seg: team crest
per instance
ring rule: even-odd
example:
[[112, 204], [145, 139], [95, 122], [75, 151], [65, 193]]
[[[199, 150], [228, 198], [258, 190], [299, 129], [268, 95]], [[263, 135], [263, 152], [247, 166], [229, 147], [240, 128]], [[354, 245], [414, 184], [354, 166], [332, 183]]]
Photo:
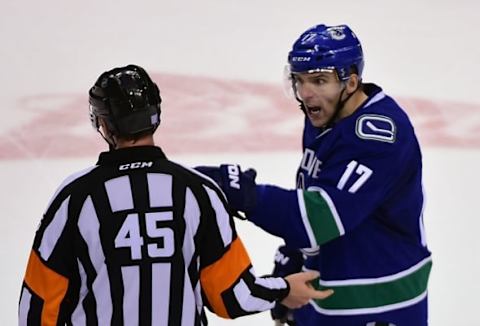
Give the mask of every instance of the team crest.
[[377, 115], [363, 115], [358, 118], [356, 122], [356, 133], [358, 137], [362, 139], [382, 141], [383, 142], [394, 143], [396, 139], [396, 133], [397, 129], [395, 124], [391, 118], [385, 116]]

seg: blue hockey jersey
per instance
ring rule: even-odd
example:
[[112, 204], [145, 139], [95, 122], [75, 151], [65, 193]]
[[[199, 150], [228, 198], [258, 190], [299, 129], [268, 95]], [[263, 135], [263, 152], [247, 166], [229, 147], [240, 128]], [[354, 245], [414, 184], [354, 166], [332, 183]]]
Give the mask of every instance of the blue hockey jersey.
[[364, 91], [369, 98], [351, 115], [339, 121], [331, 128], [321, 130], [312, 126], [306, 117], [303, 139], [303, 155], [297, 174], [297, 190], [289, 190], [270, 185], [257, 185], [257, 207], [249, 214], [248, 219], [268, 232], [283, 238], [288, 246], [305, 249], [309, 254], [305, 262], [305, 269], [320, 270], [321, 276], [315, 286], [322, 289], [330, 288], [335, 291], [334, 295], [324, 300], [310, 303], [319, 314], [345, 316], [388, 312], [411, 306], [425, 299], [427, 294], [427, 284], [432, 262], [425, 238], [422, 219], [424, 200], [422, 184], [422, 159], [419, 145], [408, 117], [395, 101], [374, 84], [364, 84]]

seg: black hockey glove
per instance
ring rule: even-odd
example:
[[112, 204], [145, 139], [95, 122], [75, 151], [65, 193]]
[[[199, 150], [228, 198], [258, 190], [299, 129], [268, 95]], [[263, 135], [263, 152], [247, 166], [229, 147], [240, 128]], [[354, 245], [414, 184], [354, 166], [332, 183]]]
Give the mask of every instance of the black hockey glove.
[[[290, 248], [286, 246], [280, 246], [277, 250], [275, 257], [274, 268], [272, 276], [279, 277], [283, 277], [295, 273], [300, 272], [302, 269], [304, 259], [301, 251], [295, 248]], [[295, 325], [293, 314], [293, 310], [290, 309], [277, 302], [273, 309], [271, 309], [271, 316], [277, 325], [282, 325], [286, 324], [291, 325]]]
[[196, 170], [208, 176], [218, 184], [224, 192], [226, 196], [230, 206], [234, 211], [234, 215], [239, 216], [238, 211], [243, 212], [247, 214], [255, 208], [256, 202], [256, 182], [255, 184], [256, 172], [253, 168], [242, 172], [239, 165], [227, 164], [223, 164], [218, 167], [208, 166], [201, 166], [195, 167]]

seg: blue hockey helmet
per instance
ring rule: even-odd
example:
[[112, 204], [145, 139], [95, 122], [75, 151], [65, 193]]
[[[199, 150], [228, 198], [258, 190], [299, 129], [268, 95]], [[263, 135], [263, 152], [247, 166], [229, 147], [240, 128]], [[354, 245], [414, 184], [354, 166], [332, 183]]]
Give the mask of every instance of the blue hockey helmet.
[[295, 42], [288, 56], [289, 69], [291, 73], [311, 73], [323, 70], [335, 70], [340, 80], [344, 80], [348, 79], [352, 68], [356, 70], [357, 75], [361, 77], [364, 64], [362, 47], [358, 38], [347, 25], [327, 26], [323, 25], [317, 25], [305, 31]]
[[99, 126], [98, 118], [100, 117], [104, 119], [110, 131], [114, 134], [120, 136], [133, 136], [145, 132], [154, 132], [160, 123], [161, 99], [158, 87], [151, 79], [144, 69], [135, 65], [130, 65], [123, 67], [116, 68], [102, 73], [89, 92], [90, 113], [90, 117], [93, 127], [98, 130]]

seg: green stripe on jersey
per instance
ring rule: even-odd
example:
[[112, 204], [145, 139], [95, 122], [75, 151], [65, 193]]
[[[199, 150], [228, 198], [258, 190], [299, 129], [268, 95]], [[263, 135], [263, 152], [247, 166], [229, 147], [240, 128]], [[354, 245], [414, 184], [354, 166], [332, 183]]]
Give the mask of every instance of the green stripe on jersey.
[[307, 217], [311, 228], [318, 244], [320, 245], [340, 236], [342, 233], [337, 225], [335, 217], [336, 212], [334, 212], [320, 192], [316, 191], [303, 191], [303, 194]]
[[[346, 280], [325, 282], [326, 284], [320, 286], [319, 282], [314, 282], [314, 287], [321, 290], [328, 289], [334, 289], [334, 294], [330, 297], [323, 300], [315, 300], [316, 305], [323, 309], [332, 310], [333, 314], [335, 310], [356, 309], [369, 309], [401, 303], [418, 297], [426, 291], [429, 275], [432, 265], [431, 259], [427, 258], [407, 273], [399, 273], [401, 276], [384, 277], [376, 279], [358, 280]], [[334, 283], [348, 284], [338, 286]], [[381, 279], [388, 279], [386, 282]], [[349, 282], [354, 285], [348, 285]]]

